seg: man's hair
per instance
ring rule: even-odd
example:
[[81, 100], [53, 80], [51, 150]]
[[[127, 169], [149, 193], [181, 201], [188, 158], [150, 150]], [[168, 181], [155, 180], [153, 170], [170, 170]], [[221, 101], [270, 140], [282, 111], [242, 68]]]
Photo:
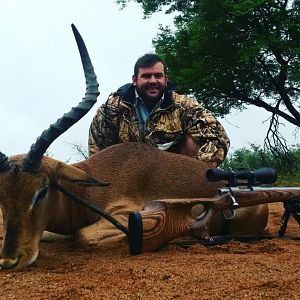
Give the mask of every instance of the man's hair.
[[149, 53], [147, 54], [142, 55], [144, 56], [139, 57], [134, 66], [134, 75], [137, 76], [140, 68], [146, 68], [154, 66], [157, 62], [161, 62], [162, 63], [164, 67], [164, 72], [166, 76], [166, 67], [164, 62], [158, 55]]

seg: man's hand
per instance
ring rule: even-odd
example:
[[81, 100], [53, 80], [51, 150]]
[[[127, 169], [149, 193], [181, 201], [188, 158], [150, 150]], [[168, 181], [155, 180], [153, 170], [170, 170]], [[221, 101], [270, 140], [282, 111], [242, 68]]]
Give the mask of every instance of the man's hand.
[[191, 136], [187, 135], [183, 137], [180, 142], [179, 142], [175, 145], [169, 148], [167, 151], [184, 155], [191, 157], [195, 157], [200, 147], [193, 139]]

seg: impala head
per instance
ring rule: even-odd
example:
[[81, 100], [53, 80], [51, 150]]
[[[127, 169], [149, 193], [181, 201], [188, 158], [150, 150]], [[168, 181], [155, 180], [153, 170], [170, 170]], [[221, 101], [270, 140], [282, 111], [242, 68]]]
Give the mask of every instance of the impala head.
[[53, 141], [86, 114], [95, 103], [99, 94], [97, 80], [87, 51], [80, 35], [73, 24], [72, 27], [81, 56], [84, 72], [86, 79], [86, 91], [85, 96], [77, 107], [71, 109], [69, 113], [65, 114], [47, 129], [42, 134], [32, 146], [29, 152], [25, 155], [19, 155], [8, 158], [7, 156], [0, 152], [0, 203], [3, 215], [4, 233], [0, 263], [0, 268], [4, 269], [21, 268], [32, 264], [36, 259], [38, 255], [40, 239], [49, 219], [49, 210], [51, 201], [58, 193], [54, 187], [58, 181], [63, 180], [79, 184], [90, 185], [102, 185], [102, 183], [89, 176], [83, 171], [59, 161], [47, 157], [43, 157], [44, 153]]

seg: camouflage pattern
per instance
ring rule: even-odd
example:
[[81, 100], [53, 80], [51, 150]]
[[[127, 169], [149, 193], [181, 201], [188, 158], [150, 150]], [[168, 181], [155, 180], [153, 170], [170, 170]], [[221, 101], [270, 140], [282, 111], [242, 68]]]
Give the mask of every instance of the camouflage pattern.
[[229, 147], [229, 140], [225, 131], [221, 124], [217, 121], [215, 117], [198, 102], [185, 95], [180, 95], [173, 91], [171, 94], [171, 105], [162, 109], [159, 108], [151, 113], [147, 121], [144, 134], [141, 134], [139, 128], [139, 122], [135, 107], [132, 103], [124, 101], [123, 97], [117, 94], [112, 94], [104, 105], [97, 110], [90, 127], [88, 144], [89, 146], [89, 156], [111, 145], [126, 142], [143, 142], [150, 145], [164, 144], [173, 141], [179, 136], [183, 134], [187, 134], [193, 137], [194, 141], [201, 146], [195, 158], [208, 162], [213, 162], [218, 164], [224, 160]]

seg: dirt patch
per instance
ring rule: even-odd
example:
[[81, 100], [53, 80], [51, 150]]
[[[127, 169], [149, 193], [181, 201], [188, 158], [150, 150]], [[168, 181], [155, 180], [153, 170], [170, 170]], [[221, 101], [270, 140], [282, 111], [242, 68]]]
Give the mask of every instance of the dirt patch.
[[[1, 288], [0, 299], [141, 299], [300, 299], [300, 269], [299, 265], [300, 257], [300, 227], [292, 218], [287, 226], [287, 239], [268, 239], [248, 242], [232, 241], [225, 244], [207, 247], [198, 244], [182, 247], [177, 244], [172, 244], [156, 253], [147, 253], [137, 256], [130, 256], [126, 247], [102, 252], [96, 249], [79, 249], [74, 247], [72, 241], [41, 243], [40, 254], [35, 265], [25, 270], [19, 271], [0, 271]], [[283, 211], [282, 204], [270, 204], [269, 234], [276, 236]]]

